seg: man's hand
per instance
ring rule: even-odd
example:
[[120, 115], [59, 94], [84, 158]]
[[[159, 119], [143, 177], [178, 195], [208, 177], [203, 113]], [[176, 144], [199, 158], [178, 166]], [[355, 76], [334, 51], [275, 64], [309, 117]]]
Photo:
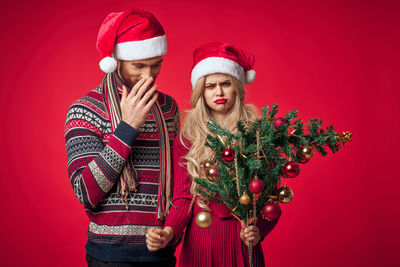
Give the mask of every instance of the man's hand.
[[146, 119], [147, 115], [157, 99], [158, 95], [156, 91], [158, 85], [154, 85], [149, 89], [147, 88], [153, 83], [153, 78], [146, 79], [142, 79], [133, 86], [132, 90], [128, 93], [127, 87], [123, 86], [123, 90], [122, 97], [120, 103], [121, 106], [122, 120], [134, 128], [138, 129], [142, 126]]
[[242, 221], [241, 222], [241, 226], [242, 228], [240, 233], [240, 237], [244, 243], [248, 246], [251, 241], [251, 245], [254, 246], [258, 244], [258, 243], [261, 239], [261, 235], [259, 230], [257, 226], [253, 225], [251, 225], [249, 224], [246, 228], [246, 224]]
[[168, 243], [172, 240], [174, 236], [174, 232], [172, 228], [168, 226], [167, 225], [164, 229], [154, 228], [150, 228], [146, 234], [146, 242], [148, 250], [152, 252], [156, 251], [163, 248], [167, 246]]

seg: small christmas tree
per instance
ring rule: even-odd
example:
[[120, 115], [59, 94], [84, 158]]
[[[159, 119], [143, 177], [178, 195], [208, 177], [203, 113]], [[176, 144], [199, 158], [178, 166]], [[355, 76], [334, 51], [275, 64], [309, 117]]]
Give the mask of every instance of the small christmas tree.
[[306, 124], [301, 119], [297, 118], [297, 110], [293, 110], [282, 117], [275, 117], [278, 111], [278, 106], [274, 104], [272, 108], [264, 107], [262, 118], [253, 122], [237, 122], [238, 133], [232, 133], [225, 128], [218, 125], [213, 119], [206, 125], [211, 132], [207, 137], [206, 146], [210, 147], [215, 153], [213, 159], [204, 164], [208, 179], [195, 178], [198, 192], [207, 198], [215, 200], [226, 205], [237, 219], [247, 222], [252, 218], [256, 218], [261, 214], [264, 219], [271, 220], [279, 217], [281, 210], [278, 204], [290, 202], [293, 197], [293, 192], [286, 186], [280, 187], [282, 178], [293, 178], [299, 175], [300, 165], [308, 162], [314, 154], [315, 150], [325, 157], [328, 148], [334, 153], [342, 148], [344, 144], [352, 139], [351, 133], [345, 132], [340, 136], [331, 125], [325, 129], [321, 128], [322, 120], [318, 119], [312, 119]]

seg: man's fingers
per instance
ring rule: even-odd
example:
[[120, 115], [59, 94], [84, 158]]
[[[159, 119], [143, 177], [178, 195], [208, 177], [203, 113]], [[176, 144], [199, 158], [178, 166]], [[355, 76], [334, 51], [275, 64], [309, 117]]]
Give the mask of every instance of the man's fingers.
[[137, 95], [138, 91], [144, 83], [145, 81], [146, 80], [142, 78], [142, 79], [137, 82], [133, 87], [129, 94], [129, 98], [131, 98]]
[[153, 96], [156, 91], [158, 86], [157, 85], [153, 85], [153, 87], [147, 91], [144, 95], [141, 100], [144, 104], [148, 104], [147, 103]]
[[151, 77], [146, 80], [145, 81], [140, 87], [139, 90], [138, 90], [136, 95], [137, 99], [141, 99], [146, 92], [147, 92], [149, 87], [153, 81], [153, 78]]
[[157, 91], [156, 93], [154, 93], [152, 97], [147, 103], [145, 107], [145, 110], [148, 112], [157, 100], [158, 96], [158, 95]]
[[128, 94], [127, 88], [123, 85], [122, 97], [121, 100], [125, 100], [127, 98]]

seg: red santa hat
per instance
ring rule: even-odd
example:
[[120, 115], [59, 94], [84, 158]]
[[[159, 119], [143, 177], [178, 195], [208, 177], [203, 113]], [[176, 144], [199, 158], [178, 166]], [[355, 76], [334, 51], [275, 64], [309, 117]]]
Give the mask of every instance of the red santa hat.
[[200, 78], [210, 74], [219, 73], [228, 74], [234, 77], [243, 84], [245, 83], [250, 84], [255, 80], [256, 73], [253, 69], [255, 59], [254, 55], [233, 46], [233, 45], [226, 43], [213, 42], [201, 46], [195, 50], [193, 56], [194, 62], [191, 74], [191, 81], [193, 89]]
[[167, 51], [167, 43], [165, 33], [161, 25], [152, 13], [141, 9], [132, 9], [127, 11], [112, 13], [107, 16], [100, 28], [97, 40], [97, 49], [100, 55], [101, 59], [99, 63], [101, 70], [107, 73], [111, 73], [116, 69], [117, 65], [116, 59], [123, 60], [139, 60], [151, 58], [164, 55]]

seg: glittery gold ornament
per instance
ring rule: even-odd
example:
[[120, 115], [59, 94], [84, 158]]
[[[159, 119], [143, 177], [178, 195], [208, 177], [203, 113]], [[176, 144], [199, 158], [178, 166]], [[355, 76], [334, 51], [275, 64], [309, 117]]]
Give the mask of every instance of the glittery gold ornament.
[[249, 196], [245, 191], [242, 196], [240, 198], [239, 202], [243, 205], [247, 205], [249, 204], [251, 200]]
[[290, 188], [285, 185], [277, 190], [277, 195], [279, 202], [286, 204], [292, 201], [292, 200], [294, 196], [293, 192]]
[[312, 146], [304, 146], [306, 147], [302, 147], [300, 153], [301, 153], [301, 157], [306, 159], [310, 159], [312, 158], [314, 154], [314, 150]]
[[202, 228], [206, 228], [210, 226], [212, 222], [212, 217], [210, 213], [206, 211], [200, 211], [196, 216], [195, 221], [198, 226]]
[[347, 131], [343, 132], [343, 134], [341, 138], [341, 141], [345, 143], [348, 142], [352, 141], [352, 133]]

